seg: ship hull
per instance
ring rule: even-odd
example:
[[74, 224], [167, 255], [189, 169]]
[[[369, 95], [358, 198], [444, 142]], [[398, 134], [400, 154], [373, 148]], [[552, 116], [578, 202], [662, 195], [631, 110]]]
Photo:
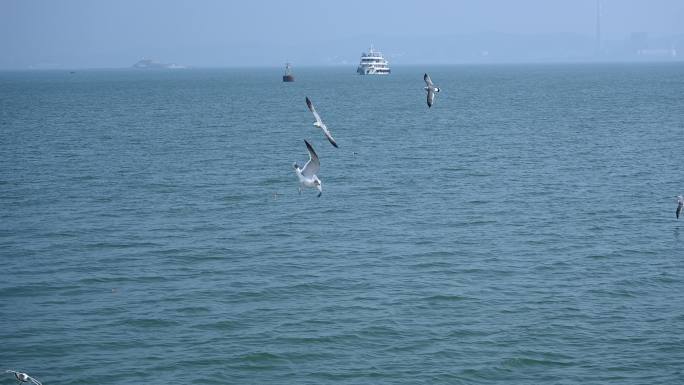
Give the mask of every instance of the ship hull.
[[388, 69], [379, 70], [375, 69], [371, 69], [362, 67], [358, 67], [356, 72], [360, 75], [389, 75], [392, 71]]

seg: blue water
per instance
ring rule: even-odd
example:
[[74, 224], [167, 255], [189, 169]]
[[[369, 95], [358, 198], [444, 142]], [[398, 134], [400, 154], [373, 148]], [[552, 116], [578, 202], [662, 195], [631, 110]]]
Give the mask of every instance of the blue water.
[[[684, 222], [675, 220], [675, 195], [684, 193], [684, 66], [680, 64], [549, 65], [396, 67], [389, 77], [359, 77], [352, 68], [295, 68], [296, 83], [281, 83], [281, 69], [159, 71], [0, 72], [0, 369], [23, 369], [48, 384], [659, 384], [684, 382]], [[321, 159], [322, 198], [309, 188], [299, 195], [292, 163], [308, 160], [304, 139], [311, 141]], [[310, 96], [341, 148], [334, 149], [315, 126], [303, 100]], [[426, 69], [441, 90], [432, 109], [426, 107], [422, 76]]]

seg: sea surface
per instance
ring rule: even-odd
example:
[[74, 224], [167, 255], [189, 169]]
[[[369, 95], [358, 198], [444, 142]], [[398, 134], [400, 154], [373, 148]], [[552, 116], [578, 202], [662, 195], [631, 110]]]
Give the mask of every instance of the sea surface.
[[[25, 370], [46, 384], [684, 384], [684, 219], [675, 219], [675, 195], [684, 194], [684, 64], [641, 64], [508, 65], [395, 67], [389, 77], [356, 76], [354, 67], [294, 68], [295, 83], [281, 83], [282, 69], [98, 70], [0, 72], [0, 369]], [[320, 157], [323, 194], [307, 188], [300, 194], [292, 164], [308, 161], [304, 139], [310, 140]], [[334, 149], [314, 125], [304, 97], [310, 97], [340, 146]], [[422, 77], [425, 71], [442, 90], [428, 110]], [[1, 384], [11, 384], [12, 377], [3, 373]]]

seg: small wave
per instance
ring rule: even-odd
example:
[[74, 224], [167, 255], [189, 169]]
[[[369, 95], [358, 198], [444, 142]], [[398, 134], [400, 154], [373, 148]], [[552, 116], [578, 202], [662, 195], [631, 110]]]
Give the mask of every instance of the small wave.
[[225, 202], [237, 202], [241, 201], [246, 200], [250, 197], [249, 196], [242, 194], [228, 194], [230, 195], [225, 195], [221, 197], [221, 200]]
[[177, 313], [192, 314], [204, 313], [208, 313], [212, 310], [210, 308], [202, 306], [191, 306], [187, 307], [184, 307], [176, 309]]
[[533, 366], [560, 367], [572, 366], [572, 363], [567, 362], [544, 359], [537, 359], [525, 357], [515, 357], [504, 360], [501, 364], [502, 367], [507, 368], [521, 368]]
[[149, 329], [154, 329], [167, 327], [174, 326], [178, 325], [178, 322], [163, 319], [155, 318], [137, 318], [133, 319], [127, 319], [118, 321], [117, 324], [127, 326], [138, 328]]
[[426, 301], [433, 302], [457, 302], [464, 301], [472, 299], [473, 298], [458, 295], [440, 294], [422, 298]]
[[281, 361], [283, 358], [279, 355], [267, 352], [251, 352], [253, 353], [248, 353], [238, 356], [237, 359], [238, 361], [254, 363], [264, 363], [276, 361]]
[[[202, 330], [228, 331], [233, 330], [239, 327], [240, 323], [236, 321], [232, 320], [223, 320], [210, 323], [206, 323], [195, 326], [195, 328]], [[193, 310], [192, 313], [198, 312]], [[188, 310], [187, 312], [192, 312]]]

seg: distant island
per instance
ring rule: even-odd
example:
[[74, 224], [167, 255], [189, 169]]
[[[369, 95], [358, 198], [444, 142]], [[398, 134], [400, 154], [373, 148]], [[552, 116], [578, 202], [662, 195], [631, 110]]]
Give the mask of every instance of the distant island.
[[143, 58], [134, 64], [132, 68], [141, 69], [184, 69], [188, 67], [180, 65], [173, 63], [162, 63], [151, 59], [147, 59]]

